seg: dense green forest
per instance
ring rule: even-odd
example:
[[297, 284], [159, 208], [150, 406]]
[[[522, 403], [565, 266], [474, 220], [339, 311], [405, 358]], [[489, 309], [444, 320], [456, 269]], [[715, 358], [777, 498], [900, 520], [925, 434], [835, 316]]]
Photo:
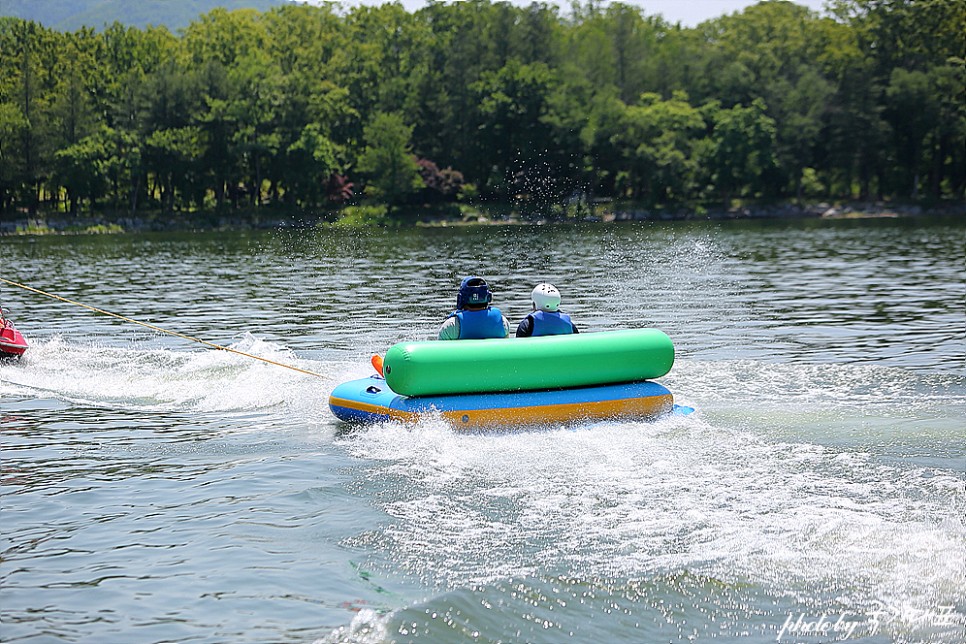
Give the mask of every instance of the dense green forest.
[[161, 211], [171, 213], [268, 209], [324, 215], [347, 203], [389, 206], [471, 203], [513, 204], [519, 211], [566, 212], [597, 199], [627, 199], [647, 207], [697, 207], [746, 200], [844, 199], [963, 200], [966, 187], [966, 69], [964, 65], [966, 10], [961, 0], [834, 0], [827, 18], [788, 2], [768, 1], [690, 29], [671, 24], [625, 4], [577, 3], [565, 14], [554, 5], [473, 1], [432, 4], [412, 13], [397, 4], [368, 7], [285, 5], [267, 11], [214, 9], [176, 35], [163, 28], [114, 26], [63, 33], [20, 19], [0, 18], [0, 208], [4, 213]]

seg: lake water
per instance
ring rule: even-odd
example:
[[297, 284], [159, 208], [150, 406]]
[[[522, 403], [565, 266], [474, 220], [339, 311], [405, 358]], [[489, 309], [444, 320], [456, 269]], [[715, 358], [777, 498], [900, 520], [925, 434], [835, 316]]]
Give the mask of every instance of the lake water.
[[[0, 638], [5, 642], [685, 642], [963, 642], [966, 619], [966, 228], [962, 220], [916, 218], [849, 221], [693, 222], [378, 231], [284, 230], [271, 232], [0, 239], [1, 276], [82, 303], [317, 373], [319, 378], [199, 345], [0, 283], [0, 300], [32, 345], [21, 363], [0, 365], [2, 488], [0, 511]], [[350, 431], [328, 413], [326, 396], [339, 382], [369, 374], [369, 358], [399, 341], [431, 338], [453, 302], [461, 276], [484, 274], [513, 324], [529, 310], [528, 291], [540, 281], [556, 283], [581, 332], [652, 326], [668, 332], [678, 349], [675, 367], [661, 382], [696, 413], [659, 419], [462, 434], [431, 418], [411, 427], [388, 424]]]

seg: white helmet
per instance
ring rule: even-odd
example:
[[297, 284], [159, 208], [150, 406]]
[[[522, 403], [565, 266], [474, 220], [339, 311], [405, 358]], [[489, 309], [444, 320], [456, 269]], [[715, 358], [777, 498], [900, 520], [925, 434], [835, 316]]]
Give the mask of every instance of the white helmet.
[[544, 283], [536, 286], [531, 293], [531, 299], [535, 310], [541, 310], [549, 312], [553, 312], [558, 310], [561, 300], [561, 296], [557, 288], [551, 284]]

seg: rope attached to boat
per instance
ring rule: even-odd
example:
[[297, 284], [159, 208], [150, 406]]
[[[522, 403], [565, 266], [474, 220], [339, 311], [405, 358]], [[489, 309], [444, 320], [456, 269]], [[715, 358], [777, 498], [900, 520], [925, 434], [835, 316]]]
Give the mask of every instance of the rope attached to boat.
[[98, 308], [32, 287], [0, 277], [0, 281], [19, 288], [57, 300], [88, 309], [97, 313], [109, 316], [145, 327], [161, 333], [171, 335], [219, 350], [233, 353], [312, 376], [323, 377], [321, 374], [238, 350], [213, 343], [177, 332], [172, 331]]

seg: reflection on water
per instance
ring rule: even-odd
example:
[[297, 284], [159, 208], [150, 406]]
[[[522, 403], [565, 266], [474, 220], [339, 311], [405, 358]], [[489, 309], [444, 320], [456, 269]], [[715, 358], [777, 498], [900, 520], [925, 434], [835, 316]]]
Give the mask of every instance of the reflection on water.
[[[318, 230], [2, 240], [0, 251], [4, 277], [152, 324], [322, 374], [315, 378], [198, 345], [1, 285], [2, 302], [33, 345], [22, 363], [0, 365], [0, 548], [0, 605], [3, 640], [280, 642], [349, 641], [775, 641], [788, 616], [852, 615], [867, 641], [957, 641], [966, 610], [961, 590], [966, 549], [964, 327], [966, 228], [958, 221], [736, 222], [363, 231]], [[391, 424], [347, 431], [329, 416], [324, 400], [338, 382], [369, 374], [369, 357], [401, 339], [429, 338], [452, 307], [460, 277], [483, 273], [494, 287], [496, 302], [514, 322], [529, 311], [528, 295], [535, 282], [555, 282], [582, 331], [657, 326], [674, 338], [679, 358], [663, 384], [698, 413], [650, 422], [543, 427], [521, 432], [457, 433], [432, 418], [408, 429]], [[953, 623], [936, 621], [934, 610], [949, 606]], [[877, 633], [869, 615], [886, 615]]]
[[794, 360], [844, 362], [876, 362], [931, 369], [962, 369], [964, 330], [961, 313], [964, 301], [964, 237], [962, 226], [928, 231], [863, 226], [857, 229], [823, 229], [806, 236], [791, 246], [779, 244], [774, 235], [765, 235], [759, 240], [777, 242], [771, 250], [756, 249], [748, 254], [752, 261], [744, 282], [745, 300], [761, 293], [772, 294], [766, 307], [756, 302], [759, 316], [771, 321], [775, 336], [786, 341]]

